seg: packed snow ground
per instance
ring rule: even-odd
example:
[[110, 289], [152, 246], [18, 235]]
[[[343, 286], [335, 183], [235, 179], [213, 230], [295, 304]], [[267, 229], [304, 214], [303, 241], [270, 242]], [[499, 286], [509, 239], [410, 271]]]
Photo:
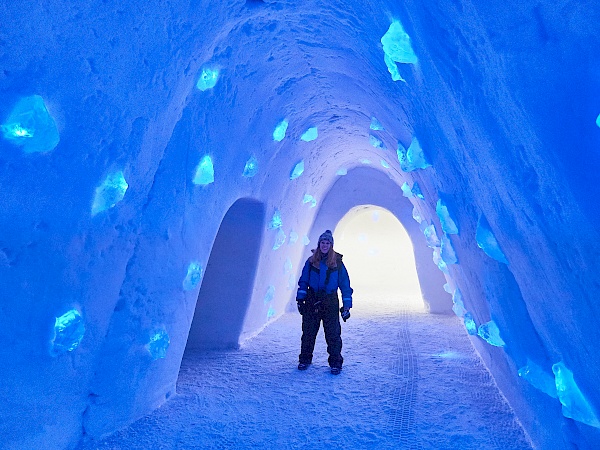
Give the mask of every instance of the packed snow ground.
[[80, 449], [243, 449], [247, 448], [408, 449], [529, 449], [532, 445], [473, 348], [458, 317], [433, 315], [405, 310], [392, 296], [376, 295], [378, 303], [355, 300], [352, 316], [342, 327], [344, 367], [339, 376], [329, 374], [323, 332], [318, 335], [313, 364], [305, 373], [296, 369], [300, 338], [301, 317], [294, 313], [286, 314], [237, 351], [186, 353], [181, 366], [176, 396], [156, 411], [99, 443], [86, 443]]

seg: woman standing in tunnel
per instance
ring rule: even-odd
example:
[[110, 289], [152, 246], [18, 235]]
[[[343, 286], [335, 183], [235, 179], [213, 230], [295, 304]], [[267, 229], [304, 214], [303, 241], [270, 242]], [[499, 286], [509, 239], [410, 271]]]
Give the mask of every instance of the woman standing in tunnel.
[[[322, 320], [329, 357], [328, 361], [332, 374], [337, 375], [342, 370], [343, 359], [341, 353], [342, 345], [339, 312], [345, 322], [350, 316], [349, 310], [352, 306], [352, 290], [347, 270], [342, 261], [342, 255], [333, 250], [334, 239], [330, 230], [326, 230], [319, 238], [317, 248], [312, 250], [313, 254], [307, 260], [304, 266], [298, 284], [297, 299], [298, 309], [302, 317], [302, 327], [301, 350], [298, 367], [299, 370], [306, 370], [312, 362], [315, 340]], [[338, 287], [342, 294], [343, 307], [339, 308]]]

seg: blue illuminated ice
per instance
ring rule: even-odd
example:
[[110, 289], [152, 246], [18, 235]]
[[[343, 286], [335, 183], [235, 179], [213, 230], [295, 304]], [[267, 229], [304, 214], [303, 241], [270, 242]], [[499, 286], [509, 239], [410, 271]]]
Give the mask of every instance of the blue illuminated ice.
[[415, 182], [411, 190], [412, 194], [417, 197], [421, 199], [424, 199], [424, 196], [418, 183], [416, 182]]
[[407, 149], [400, 143], [398, 143], [397, 154], [401, 169], [405, 172], [410, 172], [419, 169], [424, 169], [431, 166], [426, 159], [423, 151], [417, 139], [418, 138], [413, 138], [408, 149]]
[[296, 164], [290, 175], [290, 179], [293, 180], [299, 177], [303, 174], [304, 170], [304, 160], [302, 160]]
[[419, 223], [419, 224], [424, 221], [423, 220], [420, 214], [420, 213], [416, 207], [413, 207], [412, 215], [413, 219]]
[[600, 428], [600, 423], [592, 407], [583, 394], [575, 382], [573, 374], [562, 361], [553, 365], [552, 369], [555, 376], [555, 383], [558, 397], [562, 405], [562, 412], [565, 417], [570, 418], [593, 427]]
[[266, 293], [264, 297], [264, 304], [267, 304], [273, 301], [275, 294], [275, 286], [271, 285], [269, 285]]
[[407, 182], [404, 182], [401, 188], [403, 192], [403, 196], [409, 198], [413, 197], [414, 194], [412, 192], [410, 187]]
[[202, 267], [199, 262], [194, 261], [189, 264], [187, 271], [186, 277], [183, 281], [183, 288], [185, 291], [189, 291], [193, 290], [197, 287], [200, 282], [202, 278]]
[[433, 255], [433, 261], [442, 272], [448, 275], [449, 273], [446, 262], [442, 259], [441, 254], [441, 249], [439, 248], [434, 248]]
[[453, 296], [452, 297], [453, 305], [452, 309], [455, 314], [459, 317], [464, 317], [464, 316], [467, 312], [466, 308], [465, 308], [463, 300], [461, 291], [457, 288], [454, 292]]
[[313, 196], [309, 194], [305, 194], [303, 198], [303, 204], [311, 203], [310, 204], [311, 209], [317, 205], [317, 201], [316, 200]]
[[276, 310], [271, 306], [270, 306], [267, 312], [267, 319], [269, 319], [273, 318], [276, 314]]
[[318, 131], [317, 127], [312, 127], [305, 131], [301, 137], [301, 140], [308, 142], [315, 140], [318, 136]]
[[196, 84], [196, 86], [199, 90], [204, 91], [211, 89], [215, 86], [218, 80], [219, 74], [218, 69], [212, 69], [208, 67], [204, 67], [201, 71], [200, 75]]
[[51, 354], [55, 356], [72, 351], [78, 347], [82, 340], [85, 332], [85, 326], [83, 318], [78, 310], [72, 309], [59, 317], [56, 317], [54, 327], [54, 335], [51, 340]]
[[337, 170], [336, 175], [341, 176], [347, 175], [347, 169], [345, 168], [341, 168]]
[[372, 161], [366, 158], [364, 158], [360, 160], [361, 163], [367, 165], [373, 164], [372, 163]]
[[442, 245], [441, 244], [436, 232], [435, 225], [433, 224], [429, 224], [423, 231], [423, 232], [426, 238], [426, 240], [428, 247], [433, 248], [439, 247]]
[[379, 139], [376, 137], [372, 135], [369, 135], [369, 143], [375, 148], [385, 150], [386, 148], [385, 144]]
[[406, 82], [406, 80], [401, 76], [397, 66], [395, 62], [389, 55], [385, 54], [384, 55], [384, 61], [391, 75], [393, 81], [399, 81]]
[[558, 397], [555, 380], [554, 377], [547, 373], [539, 366], [527, 358], [527, 365], [518, 370], [518, 375], [530, 383], [534, 387], [539, 390], [554, 398]]
[[282, 120], [276, 127], [274, 131], [273, 132], [273, 140], [278, 142], [282, 141], [285, 137], [289, 122], [286, 120]]
[[371, 117], [370, 129], [376, 131], [384, 130], [384, 128], [380, 122], [379, 121], [379, 120], [374, 117]]
[[194, 184], [199, 185], [206, 185], [210, 184], [214, 182], [214, 168], [212, 160], [209, 155], [204, 155], [197, 166], [195, 175], [193, 181]]
[[441, 239], [441, 257], [444, 262], [448, 265], [453, 264], [457, 264], [458, 260], [449, 238], [444, 234]]
[[170, 344], [170, 340], [168, 334], [164, 328], [159, 328], [151, 333], [150, 341], [146, 344], [146, 348], [154, 360], [166, 357], [167, 350]]
[[439, 218], [441, 225], [443, 231], [448, 234], [459, 234], [458, 228], [454, 219], [450, 213], [448, 209], [446, 204], [440, 199], [439, 199], [436, 206], [436, 212]]
[[277, 250], [278, 249], [284, 244], [286, 239], [286, 235], [283, 230], [279, 228], [275, 238], [275, 241], [273, 246], [273, 250]]
[[380, 162], [381, 166], [387, 169], [391, 168], [390, 167], [390, 166], [385, 160], [381, 159]]
[[288, 273], [291, 272], [293, 267], [291, 259], [288, 257], [285, 262], [284, 265], [284, 273]]
[[476, 240], [479, 247], [489, 256], [497, 261], [508, 264], [508, 261], [503, 252], [502, 252], [496, 239], [490, 228], [489, 223], [483, 214], [481, 216], [478, 222], [476, 234]]
[[19, 100], [13, 108], [5, 123], [0, 126], [5, 139], [18, 146], [23, 147], [23, 152], [30, 153], [38, 152], [42, 153], [52, 151], [58, 144], [60, 139], [58, 130], [54, 120], [49, 113], [41, 96], [37, 95], [33, 95]]
[[255, 156], [253, 154], [248, 160], [245, 165], [244, 172], [243, 170], [243, 175], [244, 177], [249, 178], [253, 177], [257, 174], [258, 170], [258, 162]]
[[295, 244], [298, 240], [299, 236], [297, 232], [293, 231], [291, 231], [289, 235], [289, 241], [288, 241], [290, 245], [293, 244]]
[[600, 114], [599, 114], [596, 120], [596, 124], [599, 128], [600, 126]]
[[122, 171], [118, 171], [108, 175], [101, 185], [96, 188], [91, 212], [92, 216], [109, 209], [113, 207], [123, 199], [128, 187]]
[[389, 71], [392, 76], [393, 81], [403, 80], [398, 71], [396, 63], [415, 64], [418, 62], [417, 58], [412, 48], [409, 35], [404, 30], [402, 24], [398, 21], [393, 21], [385, 34], [381, 39], [383, 50], [385, 54], [384, 59]]
[[281, 228], [283, 224], [280, 212], [278, 209], [276, 209], [268, 226], [268, 229], [272, 230], [273, 229], [277, 229]]
[[464, 315], [464, 324], [467, 331], [469, 335], [477, 335], [478, 329], [477, 331], [477, 326], [470, 312], [466, 312]]
[[311, 240], [307, 237], [309, 236], [304, 235], [303, 237], [303, 241], [302, 241], [304, 246], [305, 246], [309, 245], [310, 241]]
[[480, 337], [491, 345], [499, 347], [503, 347], [505, 344], [500, 335], [500, 332], [495, 322], [492, 320], [480, 325], [477, 333]]

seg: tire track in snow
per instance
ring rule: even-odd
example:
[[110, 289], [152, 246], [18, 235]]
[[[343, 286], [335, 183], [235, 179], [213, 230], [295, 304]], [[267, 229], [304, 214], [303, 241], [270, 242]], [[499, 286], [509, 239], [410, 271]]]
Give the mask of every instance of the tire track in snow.
[[394, 373], [397, 377], [397, 384], [391, 396], [391, 410], [389, 424], [389, 435], [398, 440], [402, 449], [421, 449], [416, 429], [415, 412], [418, 378], [418, 362], [411, 341], [407, 312], [403, 311], [399, 317], [399, 329], [397, 335], [396, 359], [393, 364]]

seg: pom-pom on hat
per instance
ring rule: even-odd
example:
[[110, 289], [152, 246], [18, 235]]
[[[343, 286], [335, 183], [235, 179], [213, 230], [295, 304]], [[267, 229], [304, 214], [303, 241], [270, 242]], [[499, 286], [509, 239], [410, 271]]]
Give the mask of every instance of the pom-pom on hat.
[[334, 239], [331, 230], [327, 230], [322, 234], [320, 236], [318, 241], [319, 245], [321, 241], [325, 240], [330, 242], [333, 247], [334, 241]]

